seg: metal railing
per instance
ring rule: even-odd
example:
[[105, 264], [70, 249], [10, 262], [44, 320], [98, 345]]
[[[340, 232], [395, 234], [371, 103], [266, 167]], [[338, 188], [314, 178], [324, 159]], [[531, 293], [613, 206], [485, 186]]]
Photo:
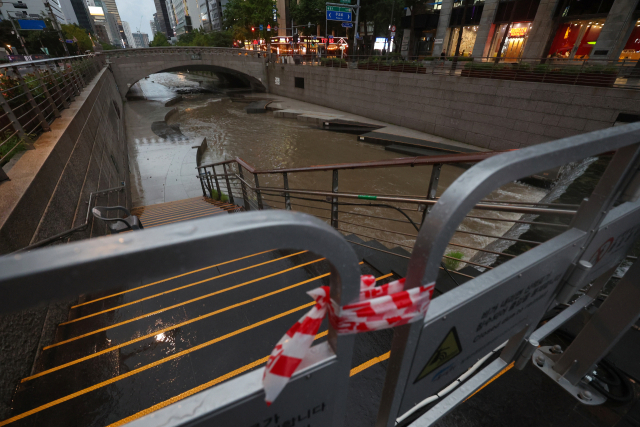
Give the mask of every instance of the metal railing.
[[[472, 164], [502, 153], [496, 152], [479, 153], [416, 157], [377, 161], [267, 170], [260, 170], [239, 158], [215, 163], [201, 165], [197, 167], [202, 189], [205, 196], [239, 205], [248, 211], [253, 210], [283, 209], [304, 212], [326, 221], [335, 229], [345, 234], [354, 234], [367, 242], [372, 239], [391, 247], [396, 246], [412, 252], [418, 231], [429, 211], [438, 201], [437, 193], [442, 167], [463, 164]], [[468, 220], [479, 220], [493, 224], [534, 225], [548, 228], [553, 236], [565, 230], [579, 205], [548, 203], [541, 204], [495, 199], [479, 202], [468, 216]], [[409, 168], [431, 166], [429, 182], [425, 182], [426, 195], [375, 194], [340, 191], [340, 171], [355, 170], [365, 172], [375, 168]], [[442, 261], [457, 266], [446, 270], [459, 276], [472, 277], [457, 270], [457, 267], [473, 266], [489, 272], [491, 265], [473, 261], [471, 253], [482, 253], [513, 258], [512, 254], [497, 252], [480, 245], [465, 244], [459, 240], [461, 235], [469, 235], [487, 240], [500, 240], [515, 243], [525, 243], [529, 248], [544, 243], [505, 235], [496, 235], [458, 227], [455, 238], [450, 241], [450, 251], [468, 250], [465, 259], [456, 258], [445, 252]], [[307, 177], [324, 172], [327, 190], [309, 189]], [[292, 176], [307, 188], [296, 188], [290, 185]], [[550, 221], [533, 221], [537, 215], [545, 215]], [[513, 214], [511, 218], [499, 216], [504, 213]], [[374, 250], [385, 252], [378, 248], [367, 246]], [[270, 181], [266, 186], [260, 181]], [[280, 187], [275, 186], [274, 182], [281, 183]]]
[[0, 117], [0, 168], [16, 153], [23, 148], [28, 148], [42, 132], [49, 131], [51, 123], [60, 116], [62, 110], [68, 108], [70, 104], [99, 72], [104, 67], [104, 60], [101, 56], [83, 55], [0, 65], [0, 103], [2, 110]]
[[312, 55], [297, 55], [278, 55], [275, 62], [311, 66], [337, 67], [338, 68], [419, 74], [447, 75], [521, 81], [604, 87], [616, 87], [640, 89], [640, 66], [638, 61], [628, 60], [567, 59], [557, 58], [506, 58], [484, 57], [479, 58], [465, 57], [426, 57], [422, 56], [407, 58], [390, 56], [352, 55], [344, 58], [336, 57], [319, 57]]
[[101, 52], [108, 58], [114, 57], [115, 58], [122, 57], [139, 56], [163, 54], [186, 54], [191, 55], [193, 60], [202, 59], [198, 56], [202, 54], [217, 55], [225, 55], [248, 56], [259, 58], [266, 58], [266, 52], [235, 48], [213, 47], [181, 46], [175, 47], [157, 47], [126, 49], [118, 49]]
[[91, 193], [87, 202], [87, 211], [85, 215], [85, 222], [80, 225], [37, 242], [13, 252], [13, 254], [27, 252], [31, 250], [49, 245], [70, 237], [74, 234], [86, 230], [91, 223], [91, 213], [94, 206], [95, 199], [99, 196], [107, 195], [118, 192], [124, 192], [126, 189], [125, 185], [121, 186], [93, 192]]

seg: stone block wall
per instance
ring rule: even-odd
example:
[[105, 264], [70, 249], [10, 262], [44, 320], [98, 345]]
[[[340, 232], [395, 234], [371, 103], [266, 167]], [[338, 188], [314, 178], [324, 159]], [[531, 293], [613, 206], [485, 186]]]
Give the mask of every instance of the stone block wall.
[[[640, 91], [622, 89], [485, 79], [443, 75], [398, 73], [313, 66], [301, 66], [272, 63], [269, 67], [269, 89], [271, 93], [321, 105], [370, 118], [494, 150], [514, 149], [612, 126], [620, 112], [640, 114]], [[294, 88], [294, 77], [305, 78], [304, 89]], [[280, 85], [275, 84], [275, 77], [280, 78]]]
[[[0, 184], [0, 254], [6, 254], [81, 225], [85, 222], [90, 193], [124, 185], [127, 190], [96, 198], [96, 204], [110, 206], [121, 205], [130, 208], [128, 151], [124, 131], [123, 103], [112, 73], [105, 68], [95, 78], [51, 126], [51, 132], [43, 133], [35, 143], [35, 149], [26, 152], [7, 174], [11, 180]], [[74, 234], [71, 240], [93, 237], [107, 234], [106, 226], [90, 217], [90, 223], [86, 230]]]

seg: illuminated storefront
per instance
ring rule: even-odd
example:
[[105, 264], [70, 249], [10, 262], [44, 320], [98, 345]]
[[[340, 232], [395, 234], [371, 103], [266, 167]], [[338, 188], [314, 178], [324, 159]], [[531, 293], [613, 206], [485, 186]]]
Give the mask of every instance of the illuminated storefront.
[[567, 22], [561, 25], [556, 33], [547, 56], [551, 57], [573, 59], [588, 59], [595, 45], [604, 24], [604, 19], [594, 19], [592, 20], [584, 20]]
[[500, 1], [497, 8], [495, 18], [489, 34], [489, 49], [485, 51], [488, 57], [499, 57], [514, 61], [519, 58], [521, 58], [532, 28], [532, 24], [539, 6], [540, 0], [511, 0], [509, 1]]
[[[319, 49], [324, 55], [325, 49], [328, 56], [342, 57], [348, 53], [348, 43], [346, 38], [340, 37], [328, 38], [312, 36], [299, 36], [296, 43], [293, 36], [279, 36], [270, 38], [270, 52], [282, 55], [317, 55]], [[258, 39], [254, 40], [248, 40], [244, 42], [244, 49], [249, 49], [267, 51], [268, 47], [265, 39]], [[236, 45], [241, 46], [243, 43], [239, 41]]]
[[489, 52], [489, 57], [497, 57], [498, 55], [506, 59], [516, 59], [521, 57], [532, 27], [532, 22], [518, 22], [510, 24], [501, 24], [496, 26]]
[[619, 59], [626, 60], [631, 60], [636, 61], [640, 60], [640, 19], [635, 24], [630, 36], [626, 43], [622, 52]]

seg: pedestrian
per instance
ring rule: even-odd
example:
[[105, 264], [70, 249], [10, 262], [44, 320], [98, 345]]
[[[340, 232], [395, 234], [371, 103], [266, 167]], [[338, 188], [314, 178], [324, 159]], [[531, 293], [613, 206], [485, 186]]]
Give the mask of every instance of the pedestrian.
[[441, 59], [444, 60], [446, 56], [446, 50], [443, 49], [440, 55]]

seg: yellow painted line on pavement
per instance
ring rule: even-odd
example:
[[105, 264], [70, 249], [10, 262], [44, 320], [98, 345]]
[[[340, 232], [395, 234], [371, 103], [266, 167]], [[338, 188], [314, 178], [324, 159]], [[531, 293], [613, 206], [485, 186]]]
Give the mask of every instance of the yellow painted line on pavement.
[[263, 320], [206, 342], [195, 346], [128, 372], [114, 377], [110, 379], [58, 399], [0, 422], [0, 427], [25, 418], [41, 411], [52, 407], [119, 381], [183, 356], [198, 350], [219, 342], [283, 317], [296, 312], [313, 306], [317, 303], [313, 301], [295, 308]]
[[120, 292], [112, 294], [78, 304], [71, 307], [72, 309], [116, 296], [155, 285], [161, 283], [192, 274], [209, 269], [228, 264], [234, 262], [246, 259], [266, 253], [273, 251], [274, 250], [269, 250], [242, 257], [205, 267], [187, 272], [182, 274], [171, 277], [158, 281], [130, 289]]
[[[168, 294], [200, 284], [208, 282], [240, 272], [268, 264], [304, 253], [306, 250], [288, 255], [251, 266], [225, 273], [175, 288], [145, 297], [123, 304], [74, 319], [66, 322], [60, 323], [60, 325], [65, 325], [89, 318], [125, 307], [147, 300], [164, 295]], [[231, 287], [226, 289], [231, 289], [235, 287]], [[288, 271], [290, 270], [283, 270]]]
[[390, 351], [380, 356], [375, 357], [372, 359], [356, 367], [352, 368], [350, 372], [350, 376], [353, 376], [374, 365], [388, 359], [390, 356]]
[[[234, 377], [238, 375], [263, 364], [269, 360], [269, 355], [230, 372], [173, 397], [134, 414], [109, 425], [106, 427], [118, 427], [147, 415], [190, 396]], [[350, 377], [378, 362], [370, 363], [370, 361], [351, 370]], [[327, 330], [316, 335], [314, 340], [320, 339], [328, 334]], [[376, 281], [382, 280], [394, 274], [389, 274], [376, 278]], [[389, 351], [384, 359], [385, 354], [375, 359], [385, 360], [389, 357]], [[354, 373], [355, 369], [360, 369], [359, 371]]]
[[113, 328], [139, 320], [145, 318], [194, 302], [234, 289], [271, 277], [323, 260], [325, 259], [322, 258], [275, 273], [255, 279], [218, 291], [208, 294], [171, 306], [138, 316], [134, 318], [124, 321], [102, 328], [53, 344], [42, 349], [45, 350], [95, 334]]
[[289, 286], [233, 305], [202, 315], [184, 322], [179, 323], [167, 328], [157, 330], [151, 333], [91, 354], [86, 356], [52, 368], [22, 379], [22, 383], [82, 362], [132, 344], [154, 337], [158, 335], [196, 322], [210, 317], [251, 303], [286, 291], [330, 275], [330, 272]]

